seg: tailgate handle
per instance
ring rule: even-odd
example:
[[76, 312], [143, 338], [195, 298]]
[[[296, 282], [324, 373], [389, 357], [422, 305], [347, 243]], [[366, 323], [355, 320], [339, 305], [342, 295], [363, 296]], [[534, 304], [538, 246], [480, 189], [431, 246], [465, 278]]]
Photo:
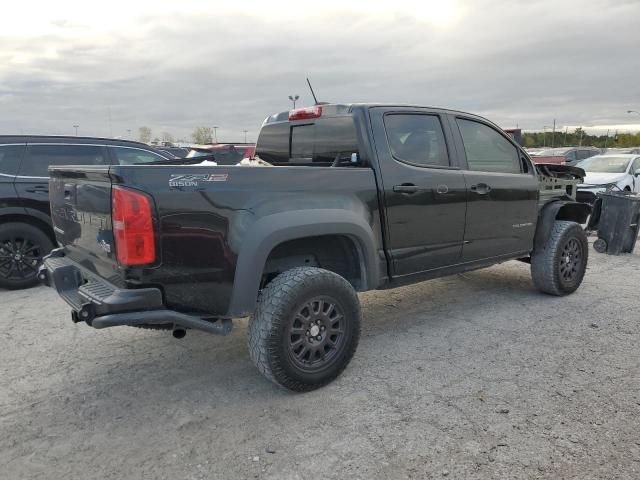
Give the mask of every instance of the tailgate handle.
[[417, 192], [418, 191], [418, 187], [416, 185], [408, 183], [402, 183], [404, 184], [394, 186], [393, 191], [397, 193], [408, 194], [412, 194]]

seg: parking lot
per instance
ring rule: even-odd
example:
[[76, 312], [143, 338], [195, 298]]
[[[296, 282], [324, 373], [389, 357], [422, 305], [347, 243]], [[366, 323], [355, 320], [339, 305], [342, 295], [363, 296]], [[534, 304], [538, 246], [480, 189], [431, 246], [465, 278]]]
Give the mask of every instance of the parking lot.
[[0, 364], [0, 477], [9, 478], [162, 478], [173, 479], [228, 478], [638, 478], [640, 471], [640, 340], [637, 278], [640, 270], [640, 254], [608, 257], [591, 251], [590, 265], [582, 288], [564, 299], [542, 295], [533, 288], [528, 266], [514, 261], [487, 269], [390, 291], [371, 292], [361, 296], [365, 317], [360, 345], [353, 362], [336, 382], [309, 394], [291, 394], [267, 382], [250, 363], [245, 342], [246, 320], [238, 321], [234, 332], [226, 339], [192, 331], [181, 341], [165, 333], [125, 327], [100, 331], [71, 323], [66, 306], [50, 288], [0, 292], [3, 321]]

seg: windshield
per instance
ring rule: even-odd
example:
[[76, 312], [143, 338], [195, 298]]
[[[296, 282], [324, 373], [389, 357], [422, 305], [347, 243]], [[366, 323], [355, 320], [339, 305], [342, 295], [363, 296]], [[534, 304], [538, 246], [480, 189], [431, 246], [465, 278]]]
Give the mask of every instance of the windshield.
[[594, 156], [579, 163], [577, 166], [587, 172], [600, 173], [625, 173], [631, 160], [624, 157], [614, 157]]

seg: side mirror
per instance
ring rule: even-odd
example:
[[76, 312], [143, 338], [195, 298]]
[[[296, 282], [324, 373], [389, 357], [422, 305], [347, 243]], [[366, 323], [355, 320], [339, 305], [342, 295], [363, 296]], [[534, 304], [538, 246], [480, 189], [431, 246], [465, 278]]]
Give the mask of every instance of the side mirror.
[[[352, 153], [350, 159], [351, 163], [354, 164], [358, 164], [359, 162], [359, 157], [358, 153]], [[640, 172], [640, 169], [637, 171]]]
[[634, 176], [639, 177], [640, 175], [640, 168], [638, 169], [636, 169], [634, 173]]

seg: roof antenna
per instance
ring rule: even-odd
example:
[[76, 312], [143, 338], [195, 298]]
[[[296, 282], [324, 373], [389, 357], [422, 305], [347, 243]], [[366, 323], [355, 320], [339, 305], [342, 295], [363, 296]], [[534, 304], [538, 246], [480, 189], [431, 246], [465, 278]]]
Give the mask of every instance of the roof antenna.
[[309, 78], [307, 77], [306, 79], [311, 92], [314, 99], [315, 105], [319, 105], [319, 103], [317, 99], [311, 84]]

